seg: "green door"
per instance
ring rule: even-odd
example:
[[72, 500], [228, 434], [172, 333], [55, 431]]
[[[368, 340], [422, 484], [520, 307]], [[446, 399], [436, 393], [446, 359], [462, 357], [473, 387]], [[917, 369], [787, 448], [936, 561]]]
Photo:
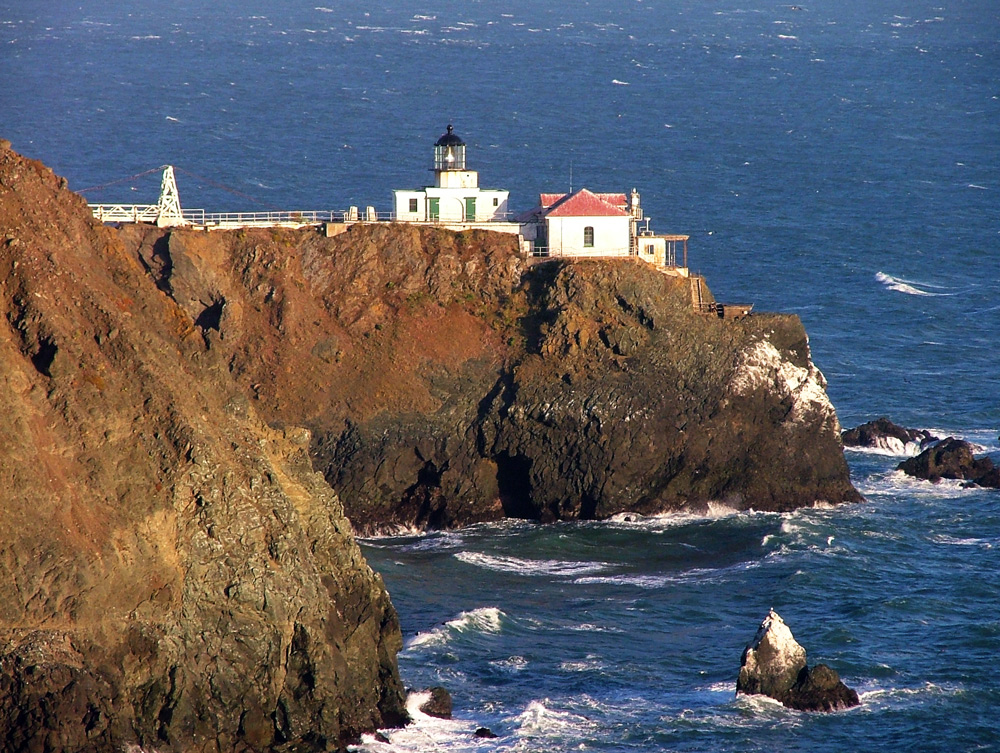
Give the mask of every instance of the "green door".
[[465, 198], [465, 221], [475, 221], [476, 217], [476, 197]]
[[440, 217], [440, 207], [439, 209], [440, 199], [436, 197], [428, 198], [428, 219], [432, 221], [437, 221]]

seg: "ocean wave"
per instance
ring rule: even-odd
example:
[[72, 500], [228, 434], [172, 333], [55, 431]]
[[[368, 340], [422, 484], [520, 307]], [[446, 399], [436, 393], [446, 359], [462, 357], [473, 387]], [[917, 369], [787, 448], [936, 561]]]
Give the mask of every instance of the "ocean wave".
[[561, 738], [580, 738], [589, 730], [597, 729], [598, 724], [584, 716], [551, 708], [552, 702], [547, 698], [543, 700], [532, 700], [516, 719], [518, 726], [517, 735], [522, 738], [554, 737]]
[[430, 691], [409, 692], [406, 702], [406, 708], [411, 718], [411, 723], [402, 728], [381, 730], [382, 735], [389, 739], [388, 743], [383, 742], [372, 735], [366, 734], [362, 736], [361, 745], [349, 747], [351, 751], [371, 753], [423, 753], [427, 751], [464, 751], [470, 749], [469, 743], [476, 726], [472, 721], [457, 719], [444, 719], [430, 716], [419, 710], [431, 697]]
[[845, 452], [873, 455], [880, 455], [892, 457], [914, 457], [920, 453], [923, 449], [918, 442], [908, 442], [904, 443], [900, 440], [894, 437], [886, 437], [883, 446], [873, 447], [845, 446], [844, 448]]
[[862, 686], [858, 688], [859, 698], [863, 707], [867, 707], [872, 710], [887, 708], [894, 709], [904, 706], [918, 705], [929, 699], [954, 696], [964, 692], [962, 687], [950, 685], [940, 685], [927, 681], [922, 685], [910, 688], [880, 687], [868, 687]]
[[987, 539], [979, 538], [958, 538], [944, 534], [930, 535], [928, 540], [938, 544], [953, 546], [972, 546], [987, 549], [993, 549], [995, 542]]
[[[946, 293], [941, 293], [933, 292], [923, 289], [929, 287], [941, 287], [932, 284], [919, 282], [893, 276], [879, 271], [875, 276], [876, 280], [890, 290], [916, 296], [934, 296], [949, 295]], [[923, 287], [917, 287], [919, 285]]]
[[463, 612], [457, 617], [429, 631], [419, 633], [406, 643], [405, 650], [421, 647], [445, 645], [458, 635], [470, 633], [496, 634], [502, 630], [502, 621], [507, 616], [497, 607], [483, 607], [467, 612]]
[[489, 570], [532, 576], [542, 575], [551, 576], [574, 576], [605, 571], [611, 567], [610, 563], [551, 560], [536, 560], [507, 556], [488, 555], [483, 553], [463, 551], [454, 555], [459, 561]]
[[490, 661], [489, 664], [507, 673], [517, 673], [522, 671], [528, 667], [529, 663], [525, 657], [516, 655], [503, 659]]
[[752, 510], [738, 510], [724, 503], [709, 501], [703, 510], [698, 512], [687, 511], [663, 513], [649, 516], [633, 512], [618, 513], [603, 521], [603, 525], [611, 525], [627, 528], [634, 528], [653, 531], [658, 530], [664, 530], [701, 522], [758, 514]]
[[622, 629], [615, 627], [597, 625], [590, 623], [583, 623], [583, 624], [571, 626], [566, 629], [577, 632], [602, 633], [620, 633], [624, 632]]
[[598, 671], [604, 669], [607, 665], [597, 655], [588, 655], [582, 660], [569, 660], [561, 662], [560, 669], [566, 672], [583, 672]]
[[750, 561], [719, 568], [695, 568], [675, 573], [651, 575], [624, 574], [599, 576], [585, 576], [574, 579], [573, 583], [581, 585], [602, 585], [629, 586], [647, 589], [658, 589], [681, 583], [700, 582], [720, 582], [725, 580], [731, 575], [758, 567], [760, 563], [756, 561]]
[[942, 479], [936, 483], [909, 475], [900, 470], [893, 469], [886, 472], [872, 474], [860, 481], [857, 485], [860, 492], [866, 497], [877, 495], [900, 496], [923, 500], [930, 499], [955, 499], [983, 491], [974, 487], [963, 487], [966, 481], [955, 479]]

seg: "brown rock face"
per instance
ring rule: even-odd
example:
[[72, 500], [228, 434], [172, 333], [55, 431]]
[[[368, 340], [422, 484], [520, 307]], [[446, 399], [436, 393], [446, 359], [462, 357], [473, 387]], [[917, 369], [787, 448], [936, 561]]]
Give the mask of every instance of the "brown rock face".
[[513, 238], [496, 233], [456, 233], [407, 225], [356, 226], [332, 239], [313, 231], [264, 230], [214, 233], [126, 226], [119, 235], [165, 295], [173, 296], [220, 367], [228, 368], [266, 421], [311, 428], [313, 462], [339, 493], [356, 528], [366, 531], [397, 527], [452, 527], [509, 516], [542, 520], [602, 518], [624, 511], [651, 513], [723, 503], [737, 509], [786, 510], [820, 501], [835, 503], [860, 499], [848, 480], [836, 415], [826, 396], [823, 377], [810, 361], [807, 336], [797, 317], [764, 314], [733, 321], [695, 315], [687, 280], [668, 277], [640, 262], [554, 261], [529, 267], [518, 255]]
[[267, 750], [288, 744], [301, 750], [339, 748], [363, 731], [402, 720], [405, 713], [394, 657], [401, 644], [398, 621], [380, 579], [365, 565], [337, 496], [310, 466], [308, 430], [269, 428], [235, 381], [220, 341], [239, 328], [240, 308], [223, 297], [224, 286], [208, 267], [186, 270], [179, 256], [170, 272], [161, 240], [127, 253], [117, 232], [95, 225], [83, 200], [65, 190], [50, 170], [0, 148], [0, 511], [0, 751], [118, 751], [131, 744], [161, 751]]

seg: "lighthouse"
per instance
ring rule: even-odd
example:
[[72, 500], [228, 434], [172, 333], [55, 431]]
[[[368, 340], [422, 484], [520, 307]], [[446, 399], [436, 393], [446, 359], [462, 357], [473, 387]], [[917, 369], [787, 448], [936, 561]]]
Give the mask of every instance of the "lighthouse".
[[433, 158], [434, 185], [412, 190], [398, 189], [393, 191], [394, 216], [397, 221], [446, 223], [450, 225], [486, 222], [504, 219], [507, 212], [509, 191], [480, 188], [478, 172], [467, 169], [466, 156], [466, 144], [449, 123], [445, 133], [438, 138], [434, 145]]

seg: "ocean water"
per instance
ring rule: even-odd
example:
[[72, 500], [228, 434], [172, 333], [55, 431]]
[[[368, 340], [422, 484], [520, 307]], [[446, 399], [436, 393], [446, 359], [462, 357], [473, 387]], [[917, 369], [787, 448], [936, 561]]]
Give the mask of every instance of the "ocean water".
[[[0, 3], [0, 134], [26, 155], [43, 160], [93, 201], [155, 202], [159, 176], [131, 177], [166, 163], [176, 164], [182, 205], [222, 211], [390, 208], [390, 190], [429, 183], [432, 143], [453, 122], [484, 185], [507, 188], [515, 210], [533, 207], [538, 193], [584, 186], [605, 192], [638, 188], [654, 230], [690, 234], [690, 266], [706, 275], [716, 297], [800, 315], [844, 426], [885, 415], [904, 425], [970, 438], [1000, 462], [1000, 12], [994, 0], [845, 0], [797, 5], [746, 0], [468, 1], [171, 3]], [[369, 562], [385, 576], [407, 636], [400, 672], [412, 688], [444, 683], [455, 697], [455, 721], [428, 720], [363, 746], [368, 751], [1000, 750], [1000, 683], [992, 669], [1000, 650], [1000, 493], [909, 480], [892, 471], [901, 458], [849, 450], [847, 458], [864, 503], [836, 509], [541, 526], [518, 523], [364, 542]], [[732, 695], [741, 652], [770, 606], [781, 614], [814, 661], [829, 663], [862, 694], [861, 708], [819, 717]], [[470, 731], [489, 725], [501, 738], [476, 742]]]

